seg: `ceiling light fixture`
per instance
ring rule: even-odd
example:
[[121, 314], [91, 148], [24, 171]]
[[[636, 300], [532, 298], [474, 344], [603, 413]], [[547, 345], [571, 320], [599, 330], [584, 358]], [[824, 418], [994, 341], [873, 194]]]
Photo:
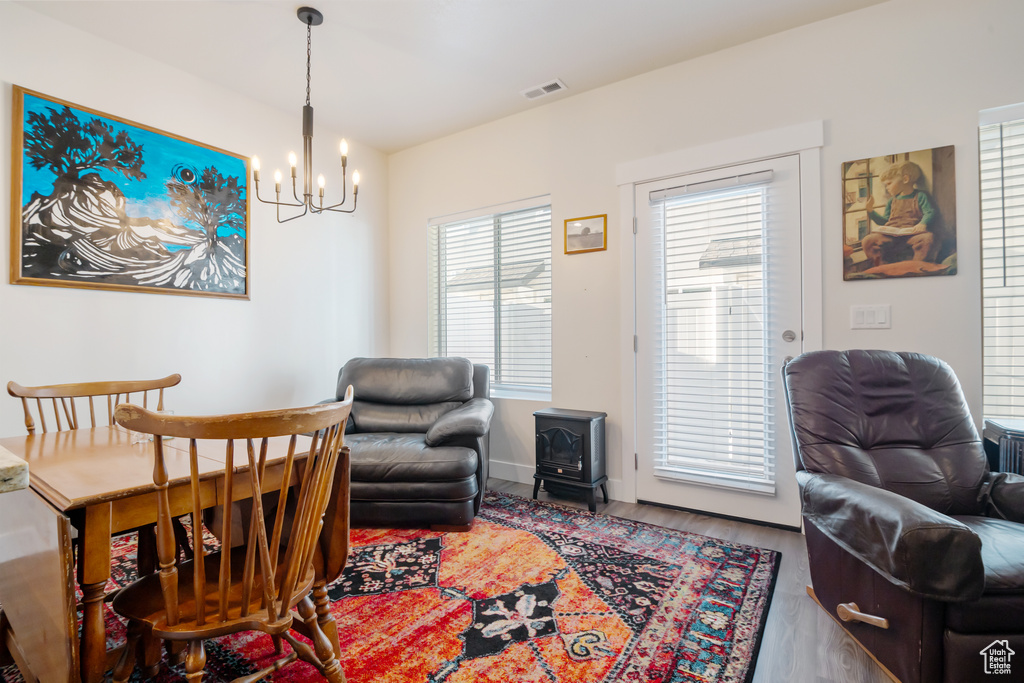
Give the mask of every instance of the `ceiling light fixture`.
[[[257, 199], [263, 203], [275, 205], [277, 209], [277, 219], [279, 223], [287, 222], [311, 213], [318, 214], [325, 212], [353, 213], [356, 208], [360, 178], [358, 170], [353, 173], [353, 203], [350, 209], [341, 208], [346, 202], [347, 189], [346, 176], [348, 145], [343, 138], [340, 143], [342, 174], [342, 192], [341, 201], [324, 207], [324, 197], [326, 182], [325, 177], [321, 174], [317, 176], [318, 194], [318, 201], [314, 201], [313, 190], [312, 148], [313, 128], [313, 109], [310, 103], [311, 45], [311, 27], [320, 25], [323, 21], [323, 14], [312, 7], [300, 7], [297, 12], [298, 19], [307, 26], [306, 103], [302, 110], [303, 166], [303, 193], [300, 199], [297, 189], [297, 158], [293, 151], [289, 156], [293, 201], [281, 201], [282, 176], [280, 170], [275, 170], [275, 201], [265, 200], [259, 196], [260, 173], [260, 163], [258, 157], [252, 157], [252, 167]], [[281, 219], [281, 207], [302, 208], [302, 213]]]

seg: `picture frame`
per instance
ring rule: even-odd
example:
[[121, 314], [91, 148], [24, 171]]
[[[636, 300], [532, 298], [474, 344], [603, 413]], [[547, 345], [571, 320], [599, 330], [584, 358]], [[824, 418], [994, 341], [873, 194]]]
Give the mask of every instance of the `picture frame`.
[[247, 157], [15, 85], [13, 89], [10, 283], [14, 284], [249, 299], [249, 161]]
[[564, 220], [564, 254], [576, 254], [607, 250], [607, 214], [568, 219]]
[[955, 160], [954, 145], [843, 162], [841, 170], [843, 187], [842, 241], [844, 264], [844, 281], [953, 275], [957, 273]]

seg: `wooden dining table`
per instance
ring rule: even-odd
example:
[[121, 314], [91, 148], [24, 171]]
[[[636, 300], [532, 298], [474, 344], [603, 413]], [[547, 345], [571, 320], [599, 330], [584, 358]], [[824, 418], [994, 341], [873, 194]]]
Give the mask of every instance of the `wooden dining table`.
[[[105, 587], [111, 575], [111, 536], [157, 521], [157, 500], [153, 478], [153, 444], [147, 441], [133, 444], [129, 431], [115, 425], [0, 439], [0, 445], [29, 463], [30, 488], [0, 495], [0, 601], [6, 622], [4, 638], [8, 650], [23, 671], [26, 667], [40, 681], [81, 681], [99, 683], [111, 664], [104, 619]], [[164, 441], [172, 516], [186, 515], [192, 510], [188, 440], [170, 439]], [[197, 442], [201, 505], [205, 508], [225, 503], [223, 444]], [[288, 437], [271, 439], [264, 482], [269, 486], [280, 485]], [[231, 501], [252, 497], [248, 477], [234, 476]], [[82, 639], [77, 637], [77, 610], [76, 581], [82, 592]], [[78, 563], [74, 562], [72, 546], [76, 532], [79, 549]], [[248, 464], [235, 461], [236, 471], [248, 471]]]

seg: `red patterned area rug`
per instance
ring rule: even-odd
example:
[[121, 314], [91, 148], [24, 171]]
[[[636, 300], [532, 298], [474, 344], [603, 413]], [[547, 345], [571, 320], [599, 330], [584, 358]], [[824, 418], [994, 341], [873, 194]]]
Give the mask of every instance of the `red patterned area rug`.
[[[441, 533], [419, 530], [353, 529], [352, 549], [346, 574], [329, 588], [343, 652], [342, 666], [350, 683], [593, 683], [618, 681], [642, 683], [740, 683], [751, 679], [781, 557], [778, 552], [490, 491], [471, 532]], [[220, 638], [208, 644], [207, 682], [219, 683], [257, 670], [273, 659], [273, 641], [260, 633]], [[274, 681], [302, 682], [322, 680], [311, 666], [297, 662], [275, 675]], [[134, 561], [134, 545], [126, 541], [117, 547], [119, 580], [126, 580]], [[112, 615], [107, 621], [112, 645], [123, 639], [123, 628]], [[182, 670], [165, 667], [157, 681], [184, 681]], [[14, 667], [2, 671], [5, 682], [21, 681]]]

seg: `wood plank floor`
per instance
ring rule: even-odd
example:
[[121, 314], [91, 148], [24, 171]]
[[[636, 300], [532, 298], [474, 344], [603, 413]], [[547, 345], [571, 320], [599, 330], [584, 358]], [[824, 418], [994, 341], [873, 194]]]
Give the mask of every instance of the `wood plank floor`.
[[[599, 503], [597, 512], [780, 551], [782, 560], [752, 683], [892, 683], [879, 667], [807, 595], [805, 590], [810, 581], [805, 542], [801, 534], [757, 525], [681, 512], [653, 506], [625, 503], [613, 500], [607, 506]], [[529, 498], [532, 494], [532, 485], [491, 478], [488, 483], [488, 488]], [[586, 502], [555, 498], [542, 491], [539, 499], [586, 509]]]

